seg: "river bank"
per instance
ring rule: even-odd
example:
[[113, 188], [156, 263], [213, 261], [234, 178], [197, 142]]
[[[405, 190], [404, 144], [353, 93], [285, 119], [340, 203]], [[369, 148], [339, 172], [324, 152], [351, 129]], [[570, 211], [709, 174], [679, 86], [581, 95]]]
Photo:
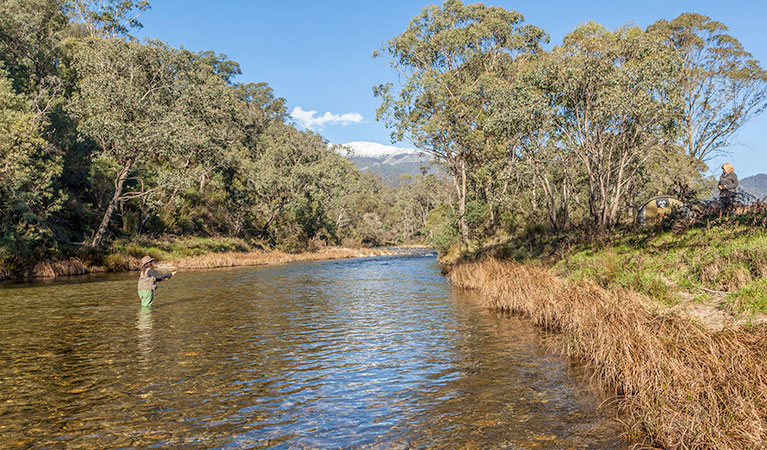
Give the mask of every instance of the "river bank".
[[268, 250], [235, 238], [184, 238], [180, 239], [167, 239], [162, 242], [145, 240], [141, 241], [117, 242], [105, 250], [98, 251], [90, 248], [78, 248], [69, 256], [56, 259], [48, 259], [29, 263], [7, 264], [0, 266], [0, 280], [9, 279], [24, 279], [51, 278], [89, 274], [94, 273], [135, 271], [139, 269], [141, 258], [145, 255], [150, 255], [158, 261], [158, 268], [167, 270], [171, 268], [185, 270], [280, 264], [295, 262], [395, 255], [413, 248], [426, 248], [418, 245], [384, 248], [366, 248], [324, 247], [298, 253], [289, 253], [277, 250]]
[[611, 390], [625, 421], [627, 435], [654, 447], [673, 449], [763, 449], [767, 443], [767, 329], [764, 316], [767, 267], [766, 230], [737, 220], [707, 224], [677, 231], [625, 233], [610, 240], [563, 246], [559, 237], [533, 245], [530, 240], [498, 245], [444, 267], [453, 286], [479, 291], [489, 308], [503, 310], [528, 317], [534, 324], [562, 334], [562, 353], [583, 362], [594, 371], [594, 382]]

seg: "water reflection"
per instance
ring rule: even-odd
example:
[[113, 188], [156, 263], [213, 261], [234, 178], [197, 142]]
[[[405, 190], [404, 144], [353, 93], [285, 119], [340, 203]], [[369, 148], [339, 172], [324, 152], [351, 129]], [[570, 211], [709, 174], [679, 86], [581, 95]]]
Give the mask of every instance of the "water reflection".
[[155, 309], [141, 310], [135, 302], [135, 276], [108, 276], [98, 282], [7, 286], [0, 290], [0, 399], [0, 436], [0, 442], [17, 446], [101, 448], [145, 447], [204, 448], [620, 448], [616, 426], [595, 414], [596, 401], [586, 387], [568, 375], [568, 365], [540, 348], [540, 333], [522, 320], [486, 311], [468, 294], [450, 290], [432, 256], [339, 261], [186, 273], [183, 282], [166, 291]]
[[152, 332], [153, 326], [152, 307], [140, 307], [138, 310], [136, 327], [138, 331], [137, 336], [139, 356], [139, 362], [142, 368], [145, 369], [149, 368], [150, 357], [153, 351], [152, 344]]

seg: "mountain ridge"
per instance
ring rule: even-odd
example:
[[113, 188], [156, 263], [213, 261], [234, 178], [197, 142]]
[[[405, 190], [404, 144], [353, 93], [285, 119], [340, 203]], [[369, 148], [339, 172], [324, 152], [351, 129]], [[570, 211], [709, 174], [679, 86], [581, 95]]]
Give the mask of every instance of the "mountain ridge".
[[[337, 148], [340, 154], [356, 164], [360, 170], [378, 173], [385, 183], [396, 186], [403, 182], [402, 175], [406, 174], [414, 177], [419, 174], [423, 173], [424, 167], [427, 173], [434, 173], [432, 166], [433, 158], [430, 154], [413, 148], [382, 144], [366, 141], [354, 141], [341, 144]], [[343, 149], [351, 150], [345, 154]]]
[[739, 180], [739, 187], [760, 199], [761, 200], [767, 196], [767, 173], [759, 173]]
[[[395, 186], [402, 183], [402, 175], [407, 174], [414, 177], [422, 172], [425, 167], [428, 173], [435, 173], [432, 163], [434, 159], [429, 153], [413, 148], [382, 144], [369, 141], [352, 141], [343, 144], [339, 144], [337, 148], [340, 154], [356, 164], [360, 170], [378, 173], [386, 183]], [[767, 198], [767, 173], [761, 173], [740, 179], [739, 183], [741, 188], [761, 200]], [[343, 152], [344, 147], [349, 153]], [[714, 194], [718, 196], [718, 191]]]

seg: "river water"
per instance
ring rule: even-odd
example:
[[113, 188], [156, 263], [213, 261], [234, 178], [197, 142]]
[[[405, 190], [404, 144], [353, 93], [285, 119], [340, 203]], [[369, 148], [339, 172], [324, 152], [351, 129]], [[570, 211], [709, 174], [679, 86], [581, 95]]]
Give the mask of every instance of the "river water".
[[545, 349], [546, 336], [522, 319], [486, 310], [472, 294], [450, 288], [431, 253], [405, 256], [315, 262], [273, 266], [182, 272], [159, 287], [153, 309], [141, 310], [136, 293], [137, 273], [87, 276], [66, 281], [0, 284], [0, 448], [72, 449], [121, 448], [432, 449], [624, 448], [617, 425], [599, 414], [597, 400], [576, 369]]

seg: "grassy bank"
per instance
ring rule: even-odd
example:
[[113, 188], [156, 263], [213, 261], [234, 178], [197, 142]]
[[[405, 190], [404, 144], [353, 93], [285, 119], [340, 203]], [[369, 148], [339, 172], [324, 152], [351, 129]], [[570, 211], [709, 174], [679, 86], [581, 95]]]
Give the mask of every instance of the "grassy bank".
[[626, 420], [627, 434], [645, 444], [668, 449], [754, 449], [767, 447], [767, 323], [767, 231], [764, 212], [753, 211], [748, 214], [652, 230], [629, 228], [602, 234], [577, 233], [556, 235], [532, 234], [482, 249], [444, 266], [453, 285], [480, 291], [489, 307], [527, 316], [537, 325], [562, 334], [563, 353], [582, 361], [594, 370], [595, 381], [613, 391]]
[[47, 278], [105, 272], [117, 272], [138, 270], [141, 258], [145, 255], [149, 255], [161, 262], [161, 266], [182, 269], [198, 269], [275, 264], [282, 264], [292, 262], [337, 259], [395, 254], [395, 250], [356, 248], [324, 247], [298, 253], [287, 253], [277, 250], [267, 250], [257, 243], [235, 238], [168, 237], [160, 239], [119, 240], [106, 249], [98, 250], [88, 247], [76, 247], [68, 250], [60, 259], [35, 261], [7, 258], [0, 263], [0, 280], [7, 278]]
[[535, 324], [564, 335], [562, 352], [583, 362], [594, 371], [594, 380], [615, 392], [617, 404], [625, 417], [628, 437], [650, 445], [670, 449], [758, 449], [767, 446], [767, 362], [764, 358], [767, 347], [767, 326], [758, 326], [745, 329], [728, 328], [715, 332], [699, 327], [683, 313], [654, 307], [654, 302], [643, 295], [624, 288], [606, 289], [589, 280], [571, 280], [558, 278], [548, 267], [491, 259], [449, 267], [448, 278], [455, 286], [479, 290], [490, 307], [528, 316]]
[[657, 301], [671, 306], [688, 301], [706, 304], [722, 300], [721, 305], [733, 313], [762, 314], [767, 313], [767, 230], [736, 224], [727, 224], [706, 228], [694, 228], [679, 232], [670, 231], [648, 235], [630, 235], [594, 250], [580, 246], [564, 256], [553, 268], [557, 273], [571, 279], [591, 279], [606, 287], [625, 287], [645, 294]]
[[607, 232], [575, 231], [565, 234], [531, 234], [483, 248], [469, 255], [454, 253], [452, 259], [443, 257], [441, 262], [449, 264], [491, 256], [503, 260], [539, 264], [550, 268], [556, 276], [570, 280], [590, 280], [604, 288], [625, 288], [643, 294], [660, 305], [681, 308], [715, 307], [739, 321], [763, 320], [767, 310], [767, 211], [756, 209], [736, 216], [703, 220], [688, 224], [678, 224], [661, 229], [644, 229], [628, 227]]

